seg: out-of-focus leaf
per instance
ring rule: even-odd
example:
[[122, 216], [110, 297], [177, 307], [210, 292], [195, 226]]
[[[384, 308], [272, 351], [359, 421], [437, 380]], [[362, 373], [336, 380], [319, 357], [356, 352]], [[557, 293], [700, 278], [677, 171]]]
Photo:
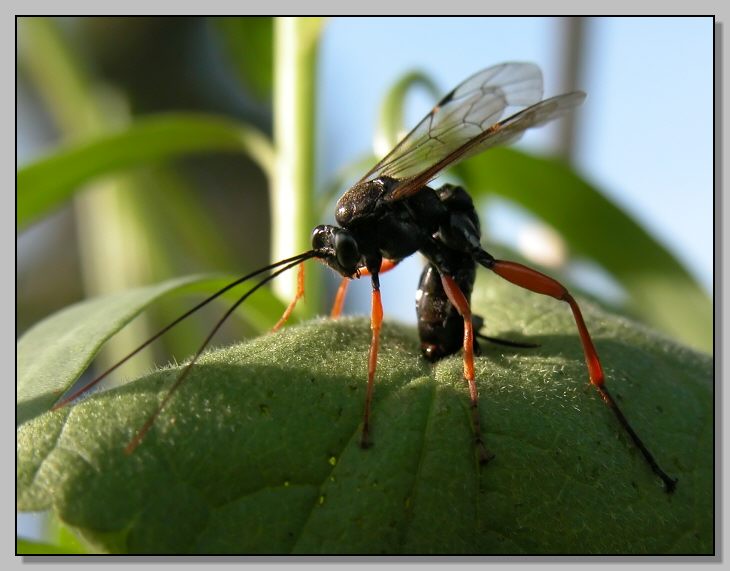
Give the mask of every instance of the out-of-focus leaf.
[[391, 86], [381, 104], [374, 140], [374, 146], [377, 154], [384, 156], [407, 132], [408, 126], [404, 124], [404, 101], [409, 91], [416, 87], [423, 87], [432, 94], [435, 100], [439, 96], [439, 92], [434, 81], [425, 73], [418, 71], [413, 71], [404, 75]]
[[63, 554], [61, 555], [83, 553], [78, 550], [69, 548], [64, 546], [56, 545], [25, 539], [17, 538], [16, 541], [16, 553], [19, 555], [44, 555]]
[[672, 255], [629, 216], [606, 198], [597, 188], [587, 182], [559, 160], [532, 156], [512, 149], [498, 148], [482, 154], [457, 166], [456, 170], [470, 193], [476, 199], [496, 194], [516, 202], [557, 229], [570, 245], [571, 250], [596, 262], [612, 275], [630, 294], [635, 310], [648, 322], [671, 334], [686, 344], [704, 351], [712, 351], [712, 303], [701, 287]]
[[[48, 410], [73, 384], [88, 366], [104, 343], [150, 304], [161, 297], [175, 293], [203, 291], [208, 292], [220, 289], [235, 279], [206, 276], [193, 276], [170, 280], [163, 283], [87, 300], [71, 306], [41, 321], [24, 334], [17, 344], [17, 425], [21, 424]], [[266, 314], [269, 324], [273, 324], [284, 307], [265, 287], [256, 292], [256, 302], [243, 307], [242, 314], [260, 321], [262, 314]], [[232, 290], [240, 296], [246, 289], [246, 284]]]
[[479, 277], [480, 284], [492, 277], [492, 287], [475, 291], [474, 310], [488, 316], [489, 335], [539, 342], [538, 349], [514, 349], [486, 344], [476, 363], [482, 427], [495, 460], [479, 469], [473, 447], [468, 395], [459, 355], [430, 366], [420, 357], [415, 331], [385, 322], [372, 413], [374, 446], [366, 451], [358, 447], [370, 336], [366, 319], [310, 322], [205, 355], [135, 453], [127, 457], [122, 450], [174, 380], [178, 368], [169, 368], [25, 424], [18, 433], [18, 504], [21, 509], [52, 509], [102, 551], [141, 553], [476, 553], [514, 554], [619, 553], [624, 554], [713, 553], [713, 434], [711, 358], [673, 343], [635, 323], [584, 304], [584, 314], [607, 371], [607, 384], [632, 424], [666, 470], [680, 481], [674, 495], [668, 495], [594, 389], [589, 386], [573, 318], [566, 304], [516, 288], [487, 274]]
[[269, 17], [246, 17], [236, 18], [226, 17], [212, 19], [213, 24], [220, 34], [233, 64], [239, 76], [256, 97], [263, 100], [270, 100], [273, 86], [273, 19]]
[[120, 131], [95, 137], [83, 143], [65, 148], [48, 157], [17, 170], [17, 222], [19, 230], [56, 208], [84, 185], [99, 176], [118, 172], [124, 169], [192, 153], [205, 152], [241, 152], [247, 154], [270, 176], [273, 166], [273, 151], [266, 137], [251, 127], [224, 118], [201, 114], [181, 114], [160, 115], [139, 120]]
[[87, 545], [83, 544], [78, 535], [70, 528], [62, 522], [50, 512], [46, 514], [46, 532], [43, 536], [52, 544], [58, 546], [70, 552], [81, 554], [88, 553]]

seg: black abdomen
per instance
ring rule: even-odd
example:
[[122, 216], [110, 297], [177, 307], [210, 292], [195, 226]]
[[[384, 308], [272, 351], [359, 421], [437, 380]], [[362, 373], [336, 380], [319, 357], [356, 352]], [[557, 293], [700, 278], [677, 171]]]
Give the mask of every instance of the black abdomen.
[[[449, 300], [442, 286], [440, 274], [434, 265], [428, 263], [421, 275], [416, 296], [416, 308], [418, 323], [418, 330], [421, 343], [422, 354], [428, 360], [433, 362], [457, 352], [463, 347], [463, 318]], [[476, 266], [472, 260], [465, 260], [461, 268], [453, 277], [469, 302], [475, 278]]]
[[476, 266], [473, 251], [479, 248], [480, 230], [479, 220], [471, 198], [461, 187], [447, 184], [433, 192], [445, 213], [438, 222], [439, 229], [433, 240], [424, 244], [420, 250], [429, 260], [421, 275], [416, 300], [416, 307], [420, 340], [424, 357], [432, 362], [459, 351], [463, 345], [463, 318], [449, 300], [443, 288], [439, 271], [446, 272], [454, 279], [469, 303], [476, 275]]

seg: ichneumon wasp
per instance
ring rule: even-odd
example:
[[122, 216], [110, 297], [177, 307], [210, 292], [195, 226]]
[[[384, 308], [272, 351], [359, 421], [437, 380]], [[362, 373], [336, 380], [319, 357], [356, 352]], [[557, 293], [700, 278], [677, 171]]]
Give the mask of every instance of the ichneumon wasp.
[[319, 225], [313, 230], [311, 250], [260, 269], [238, 279], [189, 310], [111, 368], [56, 404], [54, 409], [71, 402], [152, 341], [204, 305], [239, 284], [265, 272], [272, 272], [247, 291], [220, 319], [154, 411], [127, 447], [127, 453], [135, 449], [190, 371], [216, 331], [233, 311], [259, 288], [278, 275], [299, 266], [298, 292], [274, 329], [284, 323], [303, 294], [303, 262], [315, 257], [344, 277], [331, 313], [335, 317], [340, 313], [349, 280], [369, 275], [372, 283], [371, 338], [361, 444], [364, 449], [372, 445], [370, 415], [383, 314], [378, 276], [417, 251], [427, 259], [415, 298], [422, 355], [431, 362], [463, 350], [463, 374], [469, 389], [473, 435], [479, 462], [485, 464], [493, 456], [484, 443], [480, 424], [474, 362], [478, 336], [490, 341], [510, 343], [477, 334], [482, 319], [471, 314], [470, 301], [478, 264], [520, 287], [566, 302], [572, 311], [582, 345], [591, 382], [669, 493], [673, 491], [677, 481], [665, 473], [630, 425], [606, 387], [603, 369], [578, 305], [563, 284], [520, 263], [496, 259], [480, 246], [480, 222], [471, 198], [463, 188], [449, 184], [433, 189], [427, 185], [445, 168], [495, 146], [513, 143], [529, 128], [540, 126], [565, 114], [582, 103], [586, 94], [577, 91], [542, 100], [542, 73], [535, 64], [511, 62], [494, 66], [475, 73], [451, 91], [379, 162], [337, 201], [335, 217], [338, 225]]

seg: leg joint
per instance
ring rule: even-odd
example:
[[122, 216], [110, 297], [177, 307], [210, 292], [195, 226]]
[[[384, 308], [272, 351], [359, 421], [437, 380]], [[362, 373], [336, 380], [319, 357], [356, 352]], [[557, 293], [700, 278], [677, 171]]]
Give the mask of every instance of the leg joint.
[[496, 261], [494, 257], [487, 252], [482, 249], [477, 249], [474, 254], [474, 259], [481, 265], [488, 269], [492, 269]]

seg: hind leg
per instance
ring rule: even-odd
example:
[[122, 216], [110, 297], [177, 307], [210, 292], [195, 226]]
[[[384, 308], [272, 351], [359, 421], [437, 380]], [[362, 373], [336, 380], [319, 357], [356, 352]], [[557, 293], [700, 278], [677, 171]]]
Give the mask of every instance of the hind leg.
[[590, 381], [597, 390], [604, 401], [611, 409], [619, 422], [642, 454], [653, 472], [662, 480], [666, 492], [670, 493], [674, 491], [677, 481], [664, 472], [658, 464], [651, 453], [631, 426], [616, 402], [605, 386], [605, 376], [596, 350], [577, 302], [564, 286], [552, 278], [533, 269], [518, 263], [496, 259], [482, 250], [476, 254], [478, 262], [494, 272], [502, 278], [528, 290], [555, 298], [566, 303], [570, 306], [582, 344]]

